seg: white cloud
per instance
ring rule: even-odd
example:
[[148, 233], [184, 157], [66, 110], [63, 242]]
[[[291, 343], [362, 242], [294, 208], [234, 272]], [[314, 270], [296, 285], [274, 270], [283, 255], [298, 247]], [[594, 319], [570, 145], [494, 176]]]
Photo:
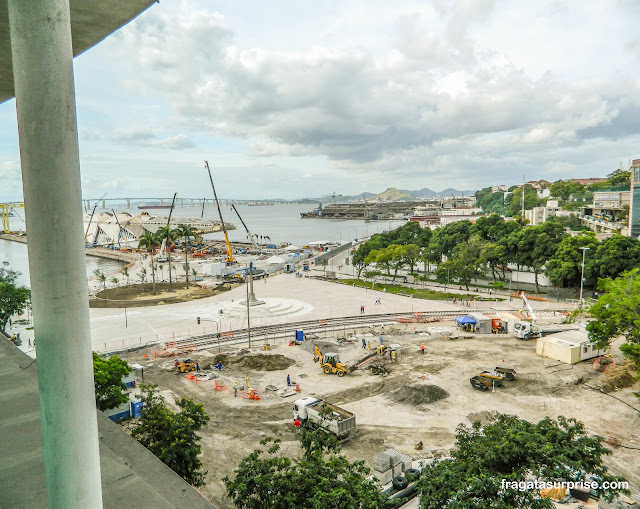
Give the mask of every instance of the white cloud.
[[[132, 177], [130, 165], [151, 167], [163, 156], [169, 166], [182, 165], [175, 154], [180, 150], [200, 160], [195, 151], [214, 154], [223, 167], [236, 169], [220, 176], [222, 187], [237, 174], [268, 165], [285, 181], [305, 183], [290, 191], [299, 197], [309, 193], [308, 184], [314, 175], [332, 175], [334, 188], [354, 194], [370, 186], [475, 188], [500, 181], [518, 182], [523, 169], [534, 178], [565, 178], [608, 173], [622, 160], [637, 157], [637, 116], [640, 111], [640, 82], [635, 75], [640, 54], [635, 20], [640, 13], [635, 2], [590, 2], [578, 4], [549, 0], [536, 3], [507, 0], [396, 0], [355, 0], [309, 4], [284, 0], [280, 9], [254, 2], [220, 0], [213, 11], [209, 1], [162, 2], [79, 60], [80, 83], [91, 83], [79, 93], [79, 104], [86, 104], [87, 119], [79, 126], [92, 161], [82, 166], [90, 172], [102, 172], [108, 157], [117, 162], [108, 170], [138, 186], [144, 177]], [[249, 178], [245, 193], [251, 197], [266, 190]], [[135, 154], [135, 146], [146, 148]]]

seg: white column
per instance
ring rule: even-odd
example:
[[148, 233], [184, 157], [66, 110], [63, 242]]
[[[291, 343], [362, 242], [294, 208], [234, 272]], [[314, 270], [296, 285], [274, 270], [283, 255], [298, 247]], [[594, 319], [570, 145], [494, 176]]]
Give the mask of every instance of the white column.
[[82, 204], [73, 74], [69, 0], [9, 0], [8, 4], [22, 171], [37, 357], [41, 416], [48, 505], [49, 509], [75, 509], [102, 508], [102, 499], [89, 318], [88, 291], [83, 239]]

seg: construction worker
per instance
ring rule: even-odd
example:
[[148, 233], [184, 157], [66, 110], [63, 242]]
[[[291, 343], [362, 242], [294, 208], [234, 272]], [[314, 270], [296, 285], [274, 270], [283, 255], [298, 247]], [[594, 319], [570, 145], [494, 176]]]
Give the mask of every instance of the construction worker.
[[200, 368], [199, 363], [200, 362], [196, 361], [196, 372], [198, 373], [200, 372]]
[[421, 353], [424, 354], [425, 352], [425, 347], [423, 343], [421, 346]]
[[287, 375], [287, 379], [286, 377], [287, 385], [289, 388], [291, 385], [290, 375], [288, 373]]
[[370, 345], [371, 347], [370, 342], [370, 341], [367, 341], [367, 350], [370, 351]]
[[247, 376], [245, 376], [245, 388], [248, 388], [249, 386], [249, 377]]
[[223, 366], [222, 362], [220, 361], [219, 360], [216, 366], [218, 370], [219, 368], [219, 371], [221, 371]]
[[234, 397], [237, 397], [237, 391], [238, 381], [236, 380], [233, 385], [234, 395]]
[[366, 341], [364, 337], [362, 339], [362, 348], [364, 349], [366, 346]]

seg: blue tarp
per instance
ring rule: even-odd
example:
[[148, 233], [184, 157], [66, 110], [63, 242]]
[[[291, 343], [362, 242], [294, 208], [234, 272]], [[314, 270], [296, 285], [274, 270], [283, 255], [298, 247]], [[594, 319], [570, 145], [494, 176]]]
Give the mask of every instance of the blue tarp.
[[477, 320], [467, 315], [466, 315], [456, 318], [456, 322], [461, 325], [470, 324], [476, 324]]

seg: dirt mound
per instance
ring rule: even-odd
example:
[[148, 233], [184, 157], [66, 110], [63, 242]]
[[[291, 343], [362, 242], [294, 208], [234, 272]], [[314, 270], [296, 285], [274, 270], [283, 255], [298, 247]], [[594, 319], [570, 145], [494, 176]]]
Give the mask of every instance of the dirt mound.
[[273, 371], [286, 369], [295, 364], [294, 360], [279, 354], [270, 355], [262, 354], [257, 354], [255, 355], [248, 355], [232, 359], [233, 363], [248, 369], [263, 371]]
[[332, 342], [313, 339], [305, 339], [302, 343], [299, 348], [300, 348], [311, 353], [314, 353], [315, 346], [317, 346], [321, 352], [325, 353], [328, 352], [333, 352], [337, 351], [338, 346], [337, 342]]
[[482, 411], [475, 413], [471, 413], [467, 415], [467, 419], [472, 423], [478, 420], [482, 425], [486, 425], [498, 419], [499, 413], [495, 410], [489, 411]]
[[595, 388], [605, 393], [609, 393], [619, 389], [632, 386], [637, 381], [636, 376], [636, 368], [634, 363], [625, 363], [606, 370], [605, 374], [598, 380], [591, 384]]
[[414, 385], [412, 386], [405, 386], [391, 393], [389, 397], [395, 402], [415, 406], [432, 403], [446, 398], [450, 395], [446, 391], [439, 387], [434, 385]]

